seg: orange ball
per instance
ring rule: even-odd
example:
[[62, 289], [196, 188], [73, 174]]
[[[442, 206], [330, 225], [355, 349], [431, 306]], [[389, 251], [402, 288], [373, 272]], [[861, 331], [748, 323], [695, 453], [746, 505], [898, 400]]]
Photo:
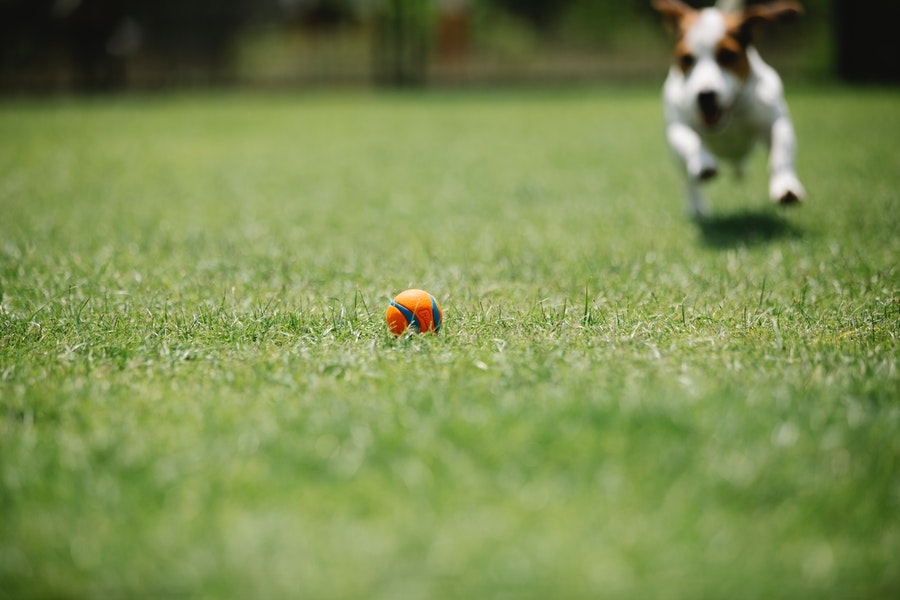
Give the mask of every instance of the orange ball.
[[442, 319], [442, 310], [434, 297], [425, 291], [417, 289], [409, 289], [398, 294], [391, 303], [386, 312], [386, 318], [389, 330], [397, 337], [409, 328], [420, 333], [430, 331], [436, 333], [440, 330]]

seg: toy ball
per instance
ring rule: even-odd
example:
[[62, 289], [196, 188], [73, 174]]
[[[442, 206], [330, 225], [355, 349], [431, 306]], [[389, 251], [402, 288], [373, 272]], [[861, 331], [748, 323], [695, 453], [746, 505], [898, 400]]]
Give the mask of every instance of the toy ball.
[[409, 289], [398, 294], [387, 309], [386, 318], [389, 330], [397, 337], [408, 329], [421, 333], [430, 331], [436, 333], [440, 330], [442, 319], [442, 310], [434, 297], [425, 291], [417, 289]]

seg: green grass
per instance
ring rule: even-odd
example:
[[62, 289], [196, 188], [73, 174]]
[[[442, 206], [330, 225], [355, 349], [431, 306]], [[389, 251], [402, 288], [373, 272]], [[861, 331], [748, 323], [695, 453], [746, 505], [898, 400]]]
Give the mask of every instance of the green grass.
[[[801, 144], [799, 170], [810, 194], [806, 205], [783, 212], [767, 205], [764, 155], [757, 156], [744, 183], [726, 177], [710, 186], [716, 217], [701, 227], [685, 218], [682, 182], [664, 147], [656, 89], [307, 96], [205, 95], [3, 103], [0, 119], [0, 598], [167, 597], [250, 598], [890, 598], [900, 593], [900, 164], [898, 95], [895, 91], [830, 88], [795, 91], [789, 96]], [[382, 321], [389, 298], [409, 286], [428, 289], [445, 308], [441, 334], [393, 339]]]

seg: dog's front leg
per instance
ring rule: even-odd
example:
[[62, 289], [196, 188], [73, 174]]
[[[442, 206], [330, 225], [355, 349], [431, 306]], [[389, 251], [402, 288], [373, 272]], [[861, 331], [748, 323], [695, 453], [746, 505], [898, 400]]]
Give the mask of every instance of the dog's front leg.
[[683, 164], [687, 175], [688, 201], [688, 211], [695, 219], [709, 215], [709, 204], [701, 188], [701, 183], [717, 175], [717, 164], [715, 158], [703, 145], [701, 138], [694, 129], [680, 122], [672, 122], [667, 127], [667, 139], [670, 147]]
[[803, 200], [805, 196], [805, 191], [797, 176], [795, 168], [796, 138], [792, 124], [787, 114], [776, 119], [771, 129], [769, 165], [770, 175], [770, 197], [772, 201], [783, 205], [790, 204]]

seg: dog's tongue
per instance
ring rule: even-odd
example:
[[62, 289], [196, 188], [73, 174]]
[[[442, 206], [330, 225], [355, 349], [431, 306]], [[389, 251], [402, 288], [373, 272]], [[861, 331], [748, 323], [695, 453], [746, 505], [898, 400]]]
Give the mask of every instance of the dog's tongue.
[[717, 124], [721, 119], [723, 114], [722, 110], [718, 108], [712, 109], [706, 109], [702, 111], [703, 119], [706, 125], [713, 126]]

